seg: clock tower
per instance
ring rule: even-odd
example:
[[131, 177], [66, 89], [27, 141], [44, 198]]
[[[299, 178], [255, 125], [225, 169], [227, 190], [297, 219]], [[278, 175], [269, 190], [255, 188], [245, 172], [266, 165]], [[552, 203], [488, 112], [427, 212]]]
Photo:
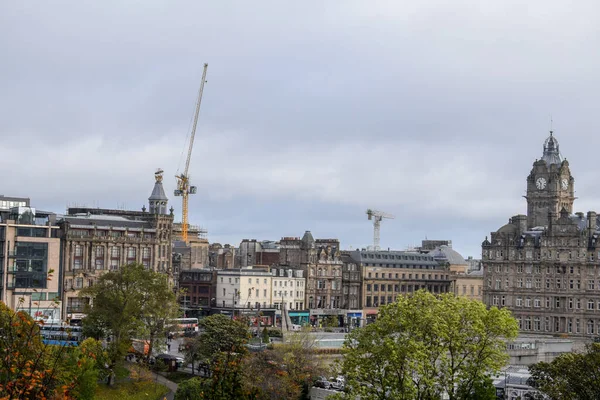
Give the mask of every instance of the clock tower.
[[527, 228], [548, 227], [550, 218], [558, 218], [563, 207], [569, 214], [573, 214], [574, 190], [574, 180], [570, 172], [568, 161], [561, 156], [558, 142], [550, 130], [550, 135], [545, 141], [543, 147], [543, 155], [541, 159], [534, 162], [533, 167], [527, 179], [527, 193], [525, 197], [528, 203], [527, 214]]

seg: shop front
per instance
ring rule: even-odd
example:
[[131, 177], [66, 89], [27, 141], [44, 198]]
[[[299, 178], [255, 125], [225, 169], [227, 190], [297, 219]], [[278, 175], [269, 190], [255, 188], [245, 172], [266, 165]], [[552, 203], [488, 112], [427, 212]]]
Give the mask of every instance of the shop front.
[[378, 313], [378, 310], [376, 309], [369, 309], [365, 311], [366, 319], [365, 317], [365, 322], [366, 324], [370, 324], [376, 321]]
[[313, 327], [318, 328], [334, 328], [343, 327], [345, 323], [345, 314], [344, 310], [340, 309], [310, 309], [310, 318], [309, 322]]
[[345, 326], [350, 330], [361, 327], [363, 323], [364, 324], [362, 316], [362, 312], [350, 311], [352, 312], [347, 312], [346, 317], [346, 321]]
[[310, 323], [309, 322], [310, 314], [309, 310], [300, 310], [296, 311], [289, 311], [288, 313], [292, 324], [297, 325], [303, 326]]

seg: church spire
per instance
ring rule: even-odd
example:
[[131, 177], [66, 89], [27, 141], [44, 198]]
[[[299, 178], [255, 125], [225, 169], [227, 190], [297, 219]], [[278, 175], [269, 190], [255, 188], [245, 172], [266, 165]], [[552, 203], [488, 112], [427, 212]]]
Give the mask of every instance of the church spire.
[[149, 212], [152, 214], [167, 214], [167, 207], [168, 199], [165, 194], [162, 184], [163, 174], [163, 170], [159, 168], [155, 173], [155, 184], [152, 192], [150, 197], [148, 198], [149, 202]]

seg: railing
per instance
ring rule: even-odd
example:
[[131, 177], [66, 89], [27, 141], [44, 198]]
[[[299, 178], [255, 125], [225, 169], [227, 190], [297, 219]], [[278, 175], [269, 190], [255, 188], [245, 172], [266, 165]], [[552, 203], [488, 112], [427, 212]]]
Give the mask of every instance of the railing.
[[10, 273], [23, 272], [42, 273], [46, 273], [45, 269], [40, 271], [38, 270], [34, 270], [31, 266], [21, 267], [16, 266], [18, 265], [12, 264], [14, 265], [9, 265], [7, 269], [9, 274]]
[[537, 349], [513, 349], [511, 350], [507, 350], [509, 356], [533, 356], [538, 354], [538, 353]]
[[11, 258], [35, 259], [45, 259], [46, 257], [45, 255], [25, 254], [19, 254], [17, 249], [12, 249], [7, 252], [8, 257]]

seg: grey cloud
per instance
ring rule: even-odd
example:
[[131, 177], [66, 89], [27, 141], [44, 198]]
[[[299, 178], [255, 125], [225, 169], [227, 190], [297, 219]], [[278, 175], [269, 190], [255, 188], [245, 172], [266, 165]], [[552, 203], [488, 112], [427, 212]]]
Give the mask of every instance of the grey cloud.
[[[192, 203], [193, 222], [208, 227], [214, 240], [237, 242], [243, 237], [276, 238], [310, 229], [358, 247], [370, 244], [371, 228], [361, 215], [366, 207], [380, 207], [399, 216], [381, 229], [384, 244], [398, 249], [427, 237], [451, 238], [460, 252], [477, 255], [483, 236], [505, 223], [511, 215], [525, 212], [525, 179], [548, 131], [550, 112], [563, 154], [570, 160], [577, 187], [576, 209], [599, 208], [595, 173], [597, 138], [597, 94], [600, 90], [598, 4], [590, 0], [571, 4], [547, 1], [487, 3], [430, 1], [426, 2], [360, 1], [281, 3], [156, 1], [136, 2], [57, 2], [47, 3], [6, 3], [0, 11], [0, 111], [0, 131], [6, 148], [0, 164], [5, 172], [3, 194], [30, 195], [37, 207], [61, 210], [68, 202], [140, 208], [150, 192], [153, 168], [162, 167], [170, 177], [176, 172], [194, 104], [203, 61], [210, 63], [191, 175], [201, 191]], [[166, 181], [171, 192], [175, 182]]]

